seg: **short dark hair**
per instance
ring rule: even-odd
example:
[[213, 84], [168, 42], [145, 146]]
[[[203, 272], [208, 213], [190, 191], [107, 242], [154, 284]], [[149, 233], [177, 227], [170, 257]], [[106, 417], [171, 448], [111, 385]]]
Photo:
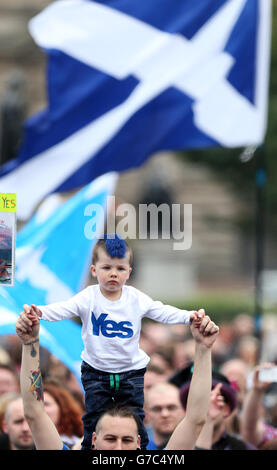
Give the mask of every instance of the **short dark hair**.
[[132, 266], [133, 258], [133, 254], [131, 249], [127, 242], [120, 237], [116, 234], [105, 234], [103, 238], [99, 239], [94, 246], [92, 256], [92, 264], [95, 265], [98, 260], [98, 252], [100, 247], [105, 251], [108, 256], [113, 257], [123, 258], [127, 255], [129, 255], [129, 262]]
[[96, 434], [100, 432], [101, 421], [104, 416], [118, 417], [125, 418], [130, 418], [134, 420], [136, 424], [137, 429], [137, 433], [139, 433], [140, 423], [138, 418], [135, 412], [130, 406], [117, 404], [113, 404], [102, 413], [99, 418], [96, 424], [95, 430]]

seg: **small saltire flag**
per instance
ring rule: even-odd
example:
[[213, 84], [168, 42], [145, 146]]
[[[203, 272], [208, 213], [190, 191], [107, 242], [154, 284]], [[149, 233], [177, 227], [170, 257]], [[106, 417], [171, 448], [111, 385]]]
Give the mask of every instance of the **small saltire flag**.
[[[98, 178], [86, 186], [65, 202], [56, 204], [52, 201], [48, 204], [46, 199], [35, 215], [17, 236], [15, 283], [13, 287], [0, 287], [0, 334], [15, 334], [15, 323], [24, 303], [41, 305], [68, 299], [80, 290], [86, 283], [91, 261], [91, 251], [96, 240], [103, 233], [107, 204], [107, 197], [113, 193], [117, 178], [116, 173], [109, 173]], [[80, 356], [83, 346], [81, 335], [81, 326], [70, 320], [55, 323], [43, 322], [41, 326], [41, 345], [45, 347], [55, 355], [79, 376]]]
[[35, 41], [48, 55], [48, 108], [26, 122], [24, 144], [17, 158], [3, 166], [0, 175], [0, 186], [2, 191], [18, 192], [18, 217], [29, 217], [35, 204], [47, 194], [71, 189], [86, 184], [94, 178], [109, 171], [120, 171], [140, 165], [155, 152], [168, 149], [189, 149], [215, 146], [234, 147], [257, 145], [263, 142], [266, 129], [271, 23], [271, 0], [60, 0], [52, 4], [30, 21], [30, 32]]

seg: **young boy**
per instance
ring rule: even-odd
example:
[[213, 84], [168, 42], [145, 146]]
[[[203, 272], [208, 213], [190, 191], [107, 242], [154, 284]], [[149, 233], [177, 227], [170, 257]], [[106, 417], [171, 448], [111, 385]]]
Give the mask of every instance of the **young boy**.
[[89, 286], [69, 300], [52, 304], [46, 306], [24, 305], [24, 311], [28, 313], [32, 312], [44, 320], [53, 321], [79, 316], [82, 322], [82, 338], [85, 346], [82, 355], [81, 379], [85, 392], [85, 400], [86, 412], [83, 417], [84, 429], [84, 439], [82, 445], [83, 450], [91, 449], [91, 439], [98, 417], [113, 401], [132, 406], [138, 416], [141, 426], [140, 432], [142, 449], [146, 448], [148, 437], [143, 425], [144, 415], [144, 375], [149, 359], [148, 355], [139, 348], [139, 342], [142, 318], [147, 318], [168, 324], [181, 323], [189, 324], [193, 321], [197, 324], [204, 315], [204, 311], [188, 311], [175, 308], [154, 300], [134, 287], [125, 285], [130, 275], [132, 268], [132, 252], [127, 243], [115, 234], [109, 234], [95, 244], [93, 252], [91, 271], [93, 277], [97, 278], [98, 284]]

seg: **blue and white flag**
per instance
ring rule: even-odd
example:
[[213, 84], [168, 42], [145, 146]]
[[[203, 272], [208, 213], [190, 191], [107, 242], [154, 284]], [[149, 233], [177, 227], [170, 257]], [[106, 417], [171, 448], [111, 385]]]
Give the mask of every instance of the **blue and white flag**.
[[[45, 348], [62, 362], [75, 374], [77, 379], [80, 381], [80, 367], [81, 363], [80, 356], [83, 346], [81, 339], [81, 326], [70, 320], [64, 320], [63, 322], [51, 323], [41, 322], [40, 331], [40, 345]], [[0, 335], [15, 335], [15, 324], [18, 317], [19, 307], [3, 290], [1, 286], [0, 291]]]
[[[271, 22], [271, 0], [66, 0], [58, 0], [30, 21], [29, 28], [34, 41], [48, 54], [48, 108], [26, 122], [24, 144], [17, 158], [4, 166], [0, 174], [1, 191], [18, 193], [18, 216], [28, 217], [34, 205], [47, 194], [67, 190], [86, 184], [94, 178], [109, 171], [120, 171], [140, 165], [155, 152], [168, 149], [190, 149], [214, 146], [233, 147], [257, 145], [263, 142], [266, 131]], [[28, 199], [31, 190], [33, 197]]]
[[[92, 248], [97, 238], [103, 234], [107, 205], [107, 197], [113, 193], [117, 177], [116, 173], [109, 173], [98, 178], [62, 204], [46, 200], [35, 215], [17, 236], [15, 283], [13, 287], [0, 287], [0, 335], [15, 334], [15, 322], [25, 303], [43, 305], [70, 298], [85, 286], [88, 279]], [[81, 335], [81, 326], [72, 320], [65, 320], [61, 322], [41, 322], [41, 345], [45, 347], [79, 376], [80, 356], [83, 346]]]

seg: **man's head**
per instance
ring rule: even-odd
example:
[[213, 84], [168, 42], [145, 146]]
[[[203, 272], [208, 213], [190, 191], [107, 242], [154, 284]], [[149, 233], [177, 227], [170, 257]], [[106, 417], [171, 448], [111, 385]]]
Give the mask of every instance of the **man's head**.
[[122, 286], [124, 285], [129, 278], [132, 268], [131, 269], [132, 259], [132, 251], [125, 241], [115, 234], [107, 234], [104, 238], [99, 240], [95, 245], [93, 250], [91, 272], [93, 277], [97, 278], [102, 293], [108, 297], [121, 293]]
[[34, 444], [31, 432], [25, 417], [24, 415], [23, 402], [22, 398], [20, 396], [8, 404], [5, 412], [5, 416], [3, 422], [3, 431], [9, 436], [10, 446], [11, 450], [30, 450], [34, 448]]
[[119, 406], [115, 406], [107, 410], [100, 416], [96, 425], [95, 432], [93, 432], [92, 441], [95, 450], [137, 450], [140, 446], [140, 437], [138, 433], [139, 426], [139, 422], [136, 416], [129, 407]]
[[179, 389], [174, 385], [167, 382], [157, 384], [148, 389], [145, 398], [145, 409], [148, 422], [153, 428], [155, 442], [159, 445], [168, 440], [177, 425], [183, 418], [185, 414], [180, 402], [179, 393]]
[[237, 395], [238, 399], [240, 405], [242, 405], [247, 389], [247, 383], [248, 367], [245, 362], [238, 358], [234, 358], [229, 360], [222, 364], [220, 368], [220, 372], [228, 379], [233, 388], [237, 391]]
[[0, 365], [0, 395], [1, 395], [8, 392], [19, 392], [19, 383], [18, 378], [16, 374], [13, 370], [12, 368], [7, 365]]
[[167, 375], [165, 370], [160, 367], [156, 365], [151, 363], [151, 360], [147, 368], [144, 378], [144, 393], [146, 394], [149, 389], [158, 383], [163, 383], [167, 381]]

